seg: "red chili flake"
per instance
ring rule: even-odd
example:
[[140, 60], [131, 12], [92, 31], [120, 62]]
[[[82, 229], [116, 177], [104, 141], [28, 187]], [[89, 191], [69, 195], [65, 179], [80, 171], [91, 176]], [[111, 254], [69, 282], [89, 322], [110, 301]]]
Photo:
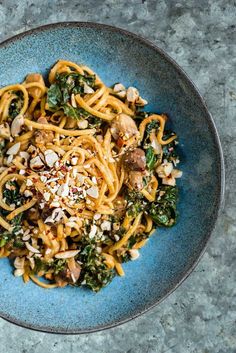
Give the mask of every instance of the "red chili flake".
[[77, 188], [72, 188], [72, 192], [75, 193], [78, 191]]
[[120, 149], [125, 143], [125, 141], [121, 138], [119, 137], [117, 141], [117, 145]]
[[59, 168], [65, 172], [69, 171], [68, 170], [66, 166], [61, 166], [63, 167]]
[[34, 178], [33, 176], [32, 180], [34, 183], [38, 182], [38, 178]]

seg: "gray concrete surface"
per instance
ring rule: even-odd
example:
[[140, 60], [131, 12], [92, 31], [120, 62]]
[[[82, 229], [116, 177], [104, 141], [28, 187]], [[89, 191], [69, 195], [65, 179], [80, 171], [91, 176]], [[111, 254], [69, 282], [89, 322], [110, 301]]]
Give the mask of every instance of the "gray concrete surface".
[[137, 33], [151, 40], [170, 54], [186, 71], [196, 84], [206, 100], [218, 128], [224, 149], [226, 168], [226, 192], [225, 209], [218, 221], [216, 228], [203, 259], [189, 278], [170, 296], [160, 305], [148, 313], [122, 326], [103, 332], [79, 336], [61, 336], [35, 332], [20, 328], [0, 319], [0, 353], [45, 353], [49, 352], [68, 353], [80, 352], [85, 353], [220, 353], [236, 353], [236, 347], [236, 225], [235, 221], [236, 209], [236, 91], [236, 27], [236, 1], [228, 0], [184, 0], [180, 1], [166, 0], [88, 0], [84, 1], [66, 0], [41, 0], [37, 1], [25, 0], [0, 0], [0, 41], [22, 31], [47, 23], [70, 20], [100, 22], [115, 25]]

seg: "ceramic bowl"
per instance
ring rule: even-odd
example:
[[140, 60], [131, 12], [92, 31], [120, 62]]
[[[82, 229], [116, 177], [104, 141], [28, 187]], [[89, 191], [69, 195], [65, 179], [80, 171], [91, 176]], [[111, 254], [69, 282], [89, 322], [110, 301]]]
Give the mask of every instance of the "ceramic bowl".
[[51, 66], [60, 58], [88, 65], [99, 75], [108, 86], [116, 82], [122, 82], [125, 86], [136, 86], [148, 103], [147, 110], [167, 113], [170, 118], [169, 126], [178, 134], [180, 142], [178, 147], [181, 158], [180, 167], [183, 171], [183, 178], [179, 181], [180, 197], [178, 206], [179, 218], [177, 225], [169, 229], [158, 229], [143, 249], [138, 260], [124, 265], [125, 277], [116, 277], [112, 283], [97, 294], [85, 289], [70, 287], [47, 290], [43, 289], [32, 283], [24, 284], [21, 278], [14, 278], [8, 259], [0, 259], [0, 317], [25, 327], [49, 332], [66, 333], [78, 333], [95, 331], [111, 327], [125, 322], [145, 312], [160, 302], [178, 286], [193, 270], [204, 251], [215, 224], [222, 199], [224, 180], [224, 172], [222, 154], [218, 135], [213, 121], [202, 98], [196, 88], [180, 67], [165, 53], [151, 43], [131, 33], [105, 25], [89, 23], [59, 23], [38, 28], [16, 36], [0, 44], [0, 86], [21, 82], [29, 72], [39, 72], [47, 75]]

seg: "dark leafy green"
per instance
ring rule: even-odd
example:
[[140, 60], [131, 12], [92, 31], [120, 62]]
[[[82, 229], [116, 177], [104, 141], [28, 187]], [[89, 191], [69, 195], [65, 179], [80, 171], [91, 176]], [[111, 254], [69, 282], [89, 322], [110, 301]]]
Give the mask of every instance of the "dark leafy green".
[[157, 129], [159, 126], [159, 124], [157, 120], [154, 120], [150, 122], [147, 126], [145, 132], [147, 136], [149, 136], [153, 129]]
[[[165, 159], [169, 162], [179, 158], [179, 157], [176, 151], [176, 144], [175, 140], [170, 143], [166, 145], [163, 145], [163, 159]], [[170, 131], [165, 131], [165, 132], [163, 136], [163, 140], [167, 140], [169, 138], [174, 135], [174, 133]]]
[[51, 262], [47, 262], [39, 258], [35, 258], [35, 266], [32, 273], [37, 274], [41, 271], [46, 272], [51, 269], [53, 270], [55, 275], [57, 275], [65, 269], [67, 265], [66, 259], [53, 259], [55, 260]]
[[149, 146], [147, 150], [146, 151], [146, 163], [149, 170], [153, 170], [157, 161], [157, 156], [154, 152], [154, 150], [152, 146]]
[[140, 212], [144, 210], [146, 204], [143, 196], [141, 193], [135, 190], [133, 190], [127, 189], [125, 193], [125, 197], [127, 201], [127, 211], [128, 215], [133, 216], [137, 216]]
[[13, 119], [19, 114], [21, 109], [23, 105], [23, 96], [22, 92], [15, 92], [15, 93], [17, 96], [17, 98], [13, 99], [9, 107], [9, 117]]
[[4, 150], [6, 143], [5, 144], [5, 139], [1, 139], [3, 140], [0, 140], [0, 156], [1, 158], [4, 154]]
[[[23, 216], [23, 212], [14, 217], [10, 222], [11, 226], [13, 227], [12, 232], [7, 231], [2, 229], [1, 227], [0, 232], [0, 247], [4, 246], [10, 242], [12, 242], [12, 247], [17, 248], [22, 248], [24, 247], [24, 243], [21, 239], [21, 232], [20, 234], [22, 220]], [[15, 204], [17, 208], [18, 207], [21, 206], [24, 202], [24, 198], [19, 192], [19, 187], [15, 181], [9, 181], [5, 186], [3, 190], [3, 197], [5, 201], [8, 205]], [[2, 209], [0, 213], [2, 216], [6, 216], [9, 212]], [[10, 189], [6, 188], [9, 187]]]
[[177, 203], [178, 194], [178, 190], [176, 186], [168, 186], [162, 185], [159, 190], [165, 193], [156, 201], [152, 203], [151, 203], [150, 207], [147, 211], [155, 223], [159, 226], [163, 226], [168, 227], [172, 226], [176, 223], [177, 213], [176, 209]]
[[8, 205], [14, 204], [17, 206], [18, 206], [22, 205], [24, 201], [24, 197], [19, 193], [19, 188], [18, 184], [14, 181], [9, 181], [6, 185], [3, 191], [3, 197]]
[[94, 88], [95, 84], [95, 75], [90, 75], [86, 73], [83, 75], [74, 72], [69, 74], [65, 73], [57, 74], [56, 77], [55, 83], [52, 84], [48, 90], [47, 97], [47, 102], [50, 109], [54, 111], [56, 110], [63, 109], [65, 114], [66, 115], [75, 119], [86, 118], [91, 115], [82, 108], [76, 108], [72, 107], [69, 103], [70, 98], [72, 94], [84, 94], [84, 84], [86, 84], [92, 88]]
[[97, 251], [97, 246], [95, 242], [88, 238], [84, 237], [80, 244], [80, 248], [81, 250], [78, 256], [78, 260], [82, 262], [81, 268], [81, 272], [78, 285], [85, 285], [94, 291], [97, 292], [109, 283], [110, 283], [115, 274], [113, 269], [108, 269], [104, 263], [104, 259], [102, 255]]

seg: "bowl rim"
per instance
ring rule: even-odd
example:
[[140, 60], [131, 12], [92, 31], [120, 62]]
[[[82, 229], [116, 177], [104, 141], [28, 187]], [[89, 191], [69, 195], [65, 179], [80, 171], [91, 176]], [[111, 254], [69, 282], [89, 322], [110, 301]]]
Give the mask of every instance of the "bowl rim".
[[36, 331], [58, 334], [65, 334], [69, 335], [76, 334], [86, 334], [100, 331], [112, 328], [126, 323], [147, 312], [159, 304], [178, 288], [188, 277], [193, 271], [199, 262], [206, 250], [207, 245], [212, 234], [215, 228], [218, 217], [224, 206], [225, 182], [225, 168], [223, 152], [218, 132], [212, 116], [208, 109], [205, 101], [200, 92], [189, 76], [173, 58], [169, 56], [166, 52], [151, 41], [141, 36], [134, 33], [118, 27], [101, 23], [77, 21], [66, 21], [47, 24], [30, 29], [10, 37], [1, 42], [0, 43], [0, 49], [25, 37], [45, 31], [63, 28], [96, 28], [103, 29], [121, 34], [140, 42], [142, 44], [152, 48], [167, 61], [187, 80], [191, 87], [195, 96], [200, 100], [209, 124], [212, 135], [213, 134], [219, 155], [220, 162], [219, 173], [220, 184], [218, 188], [217, 201], [214, 212], [214, 218], [210, 228], [205, 239], [202, 250], [195, 261], [178, 283], [174, 286], [161, 298], [154, 303], [140, 310], [135, 314], [127, 318], [115, 322], [89, 329], [70, 329], [68, 330], [60, 328], [42, 327], [38, 325], [27, 324], [26, 322], [16, 319], [4, 313], [0, 312], [0, 316], [1, 318], [18, 326]]

